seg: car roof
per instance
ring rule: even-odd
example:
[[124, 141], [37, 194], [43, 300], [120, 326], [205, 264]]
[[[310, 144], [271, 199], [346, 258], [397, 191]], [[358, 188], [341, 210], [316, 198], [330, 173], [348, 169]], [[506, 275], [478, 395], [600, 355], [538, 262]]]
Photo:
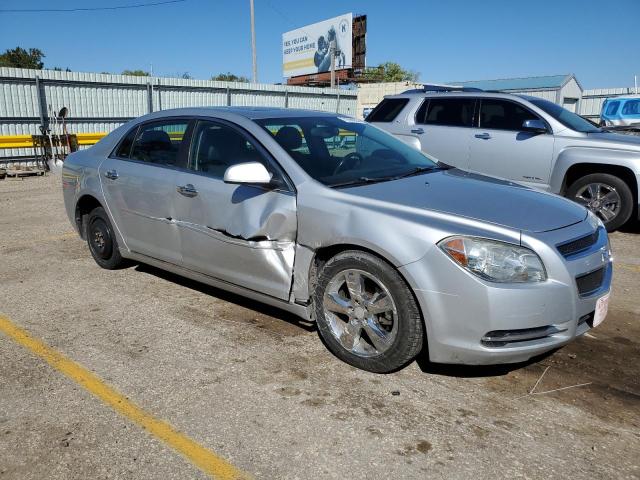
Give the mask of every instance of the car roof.
[[152, 113], [146, 116], [148, 118], [161, 118], [167, 116], [214, 116], [218, 113], [230, 113], [242, 116], [251, 120], [271, 118], [312, 117], [338, 116], [331, 112], [310, 110], [267, 107], [191, 107], [187, 108], [169, 109]]

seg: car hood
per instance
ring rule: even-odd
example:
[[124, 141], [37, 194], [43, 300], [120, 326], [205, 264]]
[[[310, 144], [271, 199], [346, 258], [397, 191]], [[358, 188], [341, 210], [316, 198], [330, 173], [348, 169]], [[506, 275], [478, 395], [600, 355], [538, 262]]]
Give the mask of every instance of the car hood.
[[561, 197], [536, 190], [507, 181], [454, 169], [449, 169], [396, 180], [344, 189], [349, 194], [414, 208], [435, 211], [491, 223], [522, 231], [541, 232], [557, 229], [583, 221], [587, 215], [586, 209], [575, 203]]
[[587, 139], [594, 141], [605, 142], [610, 147], [614, 147], [620, 149], [630, 150], [640, 152], [640, 136], [624, 134], [622, 133], [607, 132], [603, 131], [604, 132], [596, 132], [587, 134]]

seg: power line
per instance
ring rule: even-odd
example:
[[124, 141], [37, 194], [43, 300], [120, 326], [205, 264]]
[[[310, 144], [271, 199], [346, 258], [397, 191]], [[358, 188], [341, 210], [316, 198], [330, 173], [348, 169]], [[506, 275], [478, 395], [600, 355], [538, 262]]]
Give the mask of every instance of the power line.
[[87, 7], [83, 8], [57, 9], [0, 9], [0, 13], [47, 13], [64, 12], [97, 11], [115, 10], [148, 7], [179, 3], [185, 2], [188, 0], [166, 0], [164, 1], [129, 5], [105, 7], [99, 7], [91, 8]]

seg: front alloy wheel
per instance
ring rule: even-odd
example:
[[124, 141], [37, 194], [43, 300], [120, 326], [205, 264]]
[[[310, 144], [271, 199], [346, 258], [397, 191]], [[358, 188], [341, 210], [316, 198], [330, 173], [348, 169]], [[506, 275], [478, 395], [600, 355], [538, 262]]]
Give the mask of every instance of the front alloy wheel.
[[313, 295], [314, 311], [320, 336], [334, 355], [353, 366], [373, 372], [384, 373], [396, 370], [413, 360], [422, 349], [424, 332], [423, 321], [413, 293], [395, 268], [380, 258], [367, 252], [351, 250], [342, 252], [330, 259], [321, 267]]
[[378, 278], [362, 270], [349, 269], [338, 273], [331, 279], [324, 295], [324, 314], [331, 332], [340, 343], [344, 349], [364, 358], [382, 354], [390, 348], [397, 334], [397, 308], [389, 291]]
[[623, 180], [615, 175], [600, 173], [583, 176], [570, 185], [566, 196], [589, 209], [600, 218], [610, 232], [620, 227], [629, 220], [633, 211], [634, 197], [628, 184]]

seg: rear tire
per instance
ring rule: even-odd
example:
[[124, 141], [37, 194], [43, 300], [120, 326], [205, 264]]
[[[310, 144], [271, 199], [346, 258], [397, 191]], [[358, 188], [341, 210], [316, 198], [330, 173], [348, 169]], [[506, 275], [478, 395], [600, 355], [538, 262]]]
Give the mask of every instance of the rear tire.
[[362, 251], [350, 250], [338, 254], [325, 263], [318, 274], [318, 281], [313, 296], [314, 307], [319, 333], [326, 346], [337, 357], [355, 367], [375, 373], [387, 373], [397, 370], [412, 361], [422, 350], [424, 334], [423, 321], [413, 293], [395, 268], [376, 256]]
[[631, 216], [634, 208], [634, 197], [630, 187], [625, 181], [614, 175], [602, 173], [595, 173], [580, 178], [570, 185], [565, 196], [590, 209], [603, 221], [607, 230], [611, 232], [617, 229], [627, 222]]
[[115, 233], [108, 217], [105, 211], [102, 207], [96, 207], [89, 213], [86, 225], [85, 234], [90, 251], [94, 259], [99, 266], [105, 269], [112, 270], [122, 268], [126, 262], [120, 254], [116, 239]]

